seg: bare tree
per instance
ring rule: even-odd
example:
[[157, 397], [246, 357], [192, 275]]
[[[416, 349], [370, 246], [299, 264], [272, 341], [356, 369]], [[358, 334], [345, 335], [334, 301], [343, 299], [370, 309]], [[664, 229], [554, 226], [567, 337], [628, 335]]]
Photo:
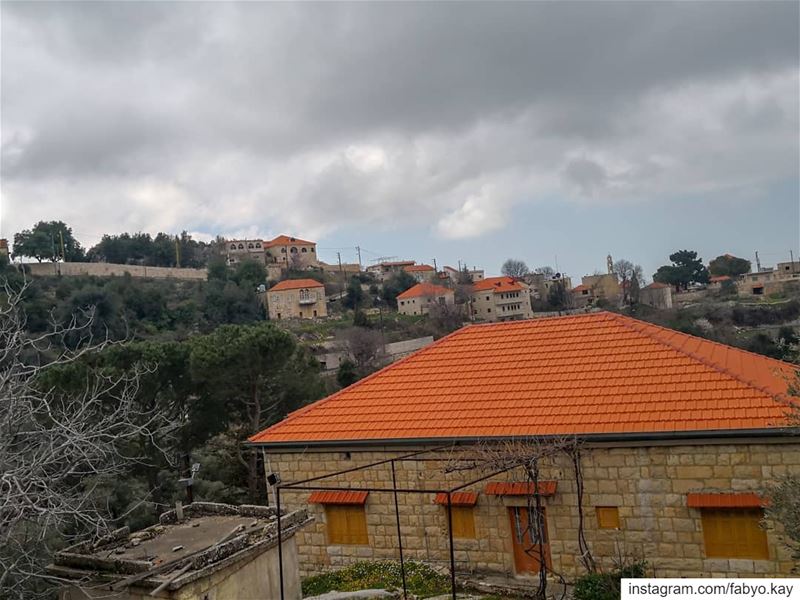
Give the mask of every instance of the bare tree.
[[[92, 313], [77, 316], [62, 327], [54, 323], [50, 332], [37, 337], [27, 336], [21, 305], [23, 290], [12, 290], [7, 285], [0, 295], [0, 598], [27, 598], [49, 594], [48, 584], [53, 582], [44, 569], [53, 551], [64, 545], [106, 533], [114, 526], [103, 489], [105, 484], [128, 473], [132, 464], [143, 460], [137, 442], [144, 438], [158, 440], [166, 428], [157, 415], [142, 413], [135, 402], [140, 370], [129, 375], [114, 377], [89, 369], [79, 385], [73, 386], [79, 393], [67, 393], [48, 383], [49, 374], [103, 348], [107, 343], [91, 339]], [[65, 350], [65, 337], [81, 340], [77, 350]]]
[[557, 274], [554, 268], [550, 266], [541, 266], [534, 269], [534, 273], [541, 275], [547, 279], [552, 279]]
[[644, 282], [644, 279], [642, 267], [631, 262], [625, 259], [619, 259], [613, 263], [612, 272], [618, 276], [623, 293], [623, 303], [628, 304], [638, 301], [638, 292]]
[[342, 339], [350, 357], [355, 363], [358, 369], [363, 373], [367, 372], [376, 366], [383, 357], [384, 351], [384, 346], [381, 332], [361, 327], [353, 327], [344, 331], [342, 335]]
[[503, 264], [501, 270], [503, 275], [516, 278], [522, 278], [530, 272], [526, 263], [521, 260], [509, 258]]

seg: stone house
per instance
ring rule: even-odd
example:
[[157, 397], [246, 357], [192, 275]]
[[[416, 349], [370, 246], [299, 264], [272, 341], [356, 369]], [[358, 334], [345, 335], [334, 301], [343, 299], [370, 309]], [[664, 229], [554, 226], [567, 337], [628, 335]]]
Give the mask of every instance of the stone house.
[[426, 315], [430, 310], [431, 306], [441, 305], [446, 306], [451, 306], [455, 304], [454, 290], [445, 287], [426, 282], [417, 284], [397, 296], [398, 312], [405, 315]]
[[566, 290], [572, 290], [572, 282], [570, 277], [557, 273], [551, 276], [540, 273], [529, 273], [522, 278], [530, 287], [530, 293], [532, 298], [538, 300], [547, 300], [551, 289], [555, 285], [559, 284], [563, 285]]
[[304, 278], [283, 280], [268, 290], [266, 296], [269, 318], [273, 320], [277, 320], [293, 318], [308, 319], [327, 317], [327, 309], [324, 285], [316, 280]]
[[285, 235], [280, 235], [269, 241], [263, 243], [266, 254], [266, 263], [278, 264], [285, 268], [305, 268], [318, 266], [318, 262], [316, 249], [316, 243]]
[[617, 275], [613, 273], [601, 274], [582, 277], [582, 285], [589, 287], [594, 301], [601, 300], [607, 301], [611, 304], [618, 304], [622, 297], [622, 290]]
[[711, 290], [721, 290], [723, 286], [726, 282], [733, 281], [731, 277], [727, 275], [721, 275], [717, 276], [713, 276], [709, 278], [709, 282], [707, 288]]
[[[58, 594], [59, 600], [113, 599], [118, 600], [146, 600], [154, 597], [167, 600], [273, 599], [281, 597], [278, 573], [277, 513], [274, 507], [196, 502], [177, 510], [173, 509], [161, 515], [159, 524], [132, 533], [126, 526], [97, 541], [78, 544], [57, 552], [47, 572], [64, 583]], [[294, 533], [311, 522], [307, 510], [298, 510], [288, 514], [283, 510], [281, 529], [284, 597], [288, 600], [298, 600], [302, 597]]]
[[800, 286], [800, 262], [792, 262], [778, 263], [775, 269], [767, 269], [760, 271], [741, 275], [736, 282], [739, 295], [750, 296], [763, 296], [783, 292], [789, 286]]
[[572, 305], [576, 308], [584, 308], [592, 305], [595, 298], [591, 287], [587, 285], [581, 284], [570, 290], [570, 294], [572, 299]]
[[388, 279], [394, 274], [404, 270], [408, 267], [415, 265], [415, 261], [411, 260], [403, 260], [401, 261], [383, 261], [373, 265], [366, 267], [365, 271], [374, 275], [377, 280], [382, 282]]
[[432, 282], [436, 279], [437, 273], [433, 266], [425, 264], [420, 265], [410, 265], [403, 267], [403, 271], [409, 273], [418, 282]]
[[[796, 564], [781, 538], [781, 525], [771, 521], [761, 528], [769, 485], [782, 475], [800, 468], [800, 441], [786, 425], [784, 395], [797, 367], [617, 314], [599, 313], [467, 326], [330, 397], [291, 413], [286, 419], [252, 437], [249, 442], [262, 450], [267, 468], [280, 475], [283, 484], [349, 470], [316, 483], [332, 489], [312, 491], [281, 487], [281, 500], [288, 507], [308, 507], [316, 517], [314, 524], [297, 534], [301, 571], [311, 573], [365, 559], [397, 558], [398, 525], [406, 558], [449, 565], [447, 502], [438, 492], [487, 476], [450, 497], [456, 570], [527, 577], [538, 572], [543, 561], [570, 580], [586, 572], [579, 559], [578, 529], [582, 518], [587, 545], [599, 564], [609, 566], [617, 555], [645, 558], [659, 577], [786, 576]], [[573, 462], [561, 456], [543, 463], [541, 477], [536, 487], [514, 470], [465, 472], [446, 468], [459, 454], [477, 455], [508, 443], [531, 444], [573, 438], [580, 441], [583, 500], [580, 510]], [[544, 557], [523, 551], [534, 542], [524, 524], [539, 518], [543, 527]], [[408, 454], [427, 449], [432, 460], [420, 461]], [[398, 494], [396, 517], [393, 485], [409, 492]], [[531, 508], [530, 499], [538, 496], [542, 510]]]
[[[450, 266], [444, 266], [442, 271], [439, 274], [440, 279], [447, 280], [449, 279], [452, 283], [457, 283], [459, 276], [459, 270]], [[466, 268], [466, 271], [469, 275], [473, 283], [476, 283], [485, 280], [485, 270], [473, 267], [472, 269]]]
[[267, 264], [266, 253], [263, 240], [247, 240], [243, 239], [241, 240], [231, 240], [225, 241], [226, 257], [226, 261], [228, 265], [233, 265], [246, 260], [253, 260], [262, 264]]
[[658, 282], [654, 282], [640, 289], [639, 296], [639, 303], [659, 309], [669, 309], [673, 307], [672, 298], [672, 286]]
[[472, 285], [469, 306], [472, 319], [492, 322], [524, 319], [532, 317], [532, 310], [529, 286], [522, 281], [506, 276], [487, 278]]

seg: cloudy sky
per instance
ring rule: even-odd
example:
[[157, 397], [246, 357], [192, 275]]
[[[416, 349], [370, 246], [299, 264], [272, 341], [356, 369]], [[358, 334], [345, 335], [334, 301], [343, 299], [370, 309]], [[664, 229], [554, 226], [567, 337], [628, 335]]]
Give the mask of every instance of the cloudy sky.
[[65, 219], [86, 246], [106, 232], [188, 230], [199, 236], [272, 236], [284, 232], [318, 240], [322, 258], [352, 260], [359, 244], [365, 263], [382, 255], [445, 263], [464, 261], [496, 273], [507, 256], [522, 258], [532, 266], [554, 264], [574, 277], [604, 268], [606, 253], [640, 262], [649, 275], [676, 248], [696, 249], [706, 259], [727, 251], [750, 258], [757, 249], [766, 264], [782, 259], [799, 246], [798, 2], [578, 3], [201, 3], [195, 2], [3, 3], [1, 34], [2, 236], [8, 237], [40, 220]]

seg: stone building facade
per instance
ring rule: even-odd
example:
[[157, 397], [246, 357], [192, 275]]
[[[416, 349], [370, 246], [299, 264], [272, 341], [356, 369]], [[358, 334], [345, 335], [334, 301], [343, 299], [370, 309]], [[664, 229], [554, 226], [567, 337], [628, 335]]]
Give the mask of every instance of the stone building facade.
[[270, 320], [294, 319], [310, 319], [327, 317], [327, 310], [324, 284], [312, 279], [296, 279], [281, 281], [267, 291], [265, 296]]
[[[752, 506], [751, 494], [765, 494], [766, 487], [787, 472], [800, 471], [800, 445], [795, 438], [752, 440], [693, 440], [660, 445], [607, 445], [584, 448], [582, 462], [584, 490], [583, 508], [585, 536], [594, 557], [602, 565], [610, 567], [615, 558], [646, 559], [657, 577], [788, 576], [796, 565], [781, 538], [781, 527], [769, 521], [765, 532], [766, 557], [744, 558], [714, 556], [705, 538], [711, 525], [706, 514], [715, 508], [690, 508], [694, 494], [711, 494], [745, 506], [727, 508], [733, 514], [762, 514], [761, 508]], [[282, 500], [289, 508], [307, 508], [316, 518], [313, 524], [297, 534], [300, 568], [304, 575], [366, 559], [396, 559], [398, 546], [393, 494], [385, 492], [369, 492], [363, 505], [368, 540], [363, 544], [330, 544], [326, 503], [309, 503], [312, 492], [286, 489], [281, 492]], [[458, 571], [528, 576], [516, 563], [511, 508], [528, 506], [525, 496], [491, 494], [491, 481], [525, 481], [519, 473], [507, 473], [462, 490], [478, 494], [472, 512], [474, 536], [453, 538]], [[571, 579], [586, 573], [578, 558], [578, 501], [572, 467], [565, 458], [543, 468], [542, 479], [556, 482], [555, 493], [542, 497], [551, 568]], [[446, 508], [435, 502], [436, 494], [400, 494], [398, 500], [404, 557], [449, 565]], [[385, 448], [363, 449], [344, 447], [329, 450], [267, 451], [266, 460], [285, 482], [297, 481], [408, 454], [415, 448]], [[397, 485], [401, 488], [447, 489], [481, 476], [482, 472], [445, 475], [442, 467], [451, 456], [449, 451], [440, 451], [441, 463], [404, 460], [396, 462]], [[391, 466], [384, 465], [321, 481], [317, 485], [392, 488]], [[617, 514], [617, 527], [606, 527], [597, 517], [609, 509]]]
[[455, 301], [454, 291], [448, 288], [425, 282], [415, 285], [397, 296], [398, 312], [405, 315], [423, 315], [428, 314], [432, 306], [450, 306], [454, 305]]
[[532, 307], [529, 286], [525, 283], [506, 276], [486, 278], [474, 284], [471, 289], [470, 300], [471, 319], [490, 322], [507, 321], [532, 318]]

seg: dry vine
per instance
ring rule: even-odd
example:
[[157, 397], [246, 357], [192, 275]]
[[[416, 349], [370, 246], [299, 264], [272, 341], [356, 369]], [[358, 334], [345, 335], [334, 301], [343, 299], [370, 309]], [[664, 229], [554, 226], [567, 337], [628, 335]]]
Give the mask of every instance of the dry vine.
[[540, 482], [542, 463], [564, 455], [569, 459], [576, 486], [578, 505], [578, 542], [581, 562], [590, 573], [596, 571], [596, 564], [585, 539], [583, 503], [584, 486], [581, 465], [581, 441], [574, 437], [554, 438], [531, 438], [502, 442], [486, 442], [470, 448], [468, 457], [452, 456], [444, 468], [446, 472], [476, 470], [486, 473], [510, 473], [521, 470], [524, 474], [526, 482], [535, 492], [526, 496], [528, 516], [526, 527], [527, 539], [531, 540], [531, 545], [524, 549], [526, 554], [536, 559], [540, 565], [536, 597], [544, 600], [547, 596], [548, 574], [562, 583], [562, 600], [566, 594], [565, 577], [560, 573], [556, 572], [546, 560], [545, 544], [546, 534]]

